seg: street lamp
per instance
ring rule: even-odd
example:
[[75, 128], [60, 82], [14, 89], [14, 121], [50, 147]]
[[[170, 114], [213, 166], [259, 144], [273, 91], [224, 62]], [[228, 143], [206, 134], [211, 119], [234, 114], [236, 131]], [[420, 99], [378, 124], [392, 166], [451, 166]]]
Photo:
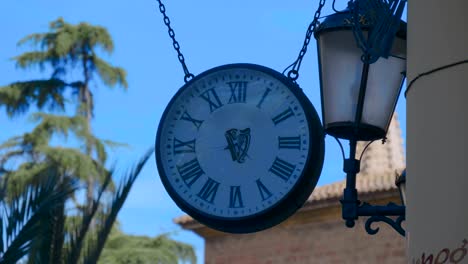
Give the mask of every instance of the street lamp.
[[[370, 234], [378, 233], [378, 228], [372, 230], [371, 223], [381, 221], [390, 225], [404, 237], [405, 233], [400, 223], [405, 220], [405, 206], [392, 203], [385, 206], [376, 206], [359, 202], [356, 187], [356, 175], [360, 170], [360, 160], [356, 158], [356, 146], [358, 141], [373, 141], [385, 138], [405, 77], [406, 63], [406, 23], [400, 20], [401, 13], [404, 6], [384, 6], [387, 10], [380, 10], [369, 8], [369, 2], [362, 0], [351, 2], [348, 9], [328, 16], [318, 27], [314, 34], [317, 41], [321, 90], [323, 125], [326, 133], [334, 137], [349, 140], [350, 146], [349, 156], [344, 162], [344, 171], [348, 175], [342, 201], [342, 216], [348, 227], [353, 227], [359, 216], [369, 216], [366, 225], [366, 231]], [[400, 16], [395, 16], [392, 12], [399, 12]], [[388, 216], [398, 217], [396, 221]]]
[[395, 184], [396, 184], [399, 190], [401, 200], [404, 206], [405, 204], [406, 206], [406, 168], [401, 174], [400, 176], [396, 178]]

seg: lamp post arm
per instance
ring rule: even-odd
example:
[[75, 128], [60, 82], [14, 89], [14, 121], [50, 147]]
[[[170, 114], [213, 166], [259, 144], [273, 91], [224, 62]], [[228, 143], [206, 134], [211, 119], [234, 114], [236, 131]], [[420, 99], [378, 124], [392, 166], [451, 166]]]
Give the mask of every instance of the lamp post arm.
[[376, 205], [371, 205], [368, 203], [364, 203], [358, 207], [358, 216], [400, 216], [405, 214], [405, 206], [395, 204], [391, 202], [384, 206]]
[[[370, 216], [367, 220], [365, 224], [365, 228], [368, 233], [372, 235], [376, 234], [379, 230], [379, 228], [372, 229], [371, 224], [377, 222], [384, 222], [393, 227], [400, 235], [405, 236], [405, 231], [402, 227], [402, 223], [405, 219], [405, 206], [398, 205], [391, 202], [386, 205], [387, 206], [371, 205], [368, 203], [362, 203], [358, 208], [358, 216]], [[397, 220], [387, 217], [389, 216], [398, 216]]]
[[[357, 143], [355, 140], [350, 140], [350, 155], [348, 159], [345, 159], [343, 169], [346, 174], [346, 187], [344, 190], [343, 197], [340, 201], [342, 204], [342, 218], [345, 220], [346, 226], [350, 228], [354, 226], [359, 216], [370, 216], [367, 220], [365, 226], [367, 232], [372, 235], [376, 234], [379, 230], [379, 228], [372, 229], [371, 225], [375, 222], [384, 222], [393, 227], [397, 232], [403, 236], [405, 236], [405, 231], [402, 227], [402, 223], [405, 219], [405, 205], [398, 205], [394, 203], [389, 203], [385, 206], [379, 205], [372, 205], [368, 203], [362, 203], [358, 199], [358, 195], [356, 187], [356, 176], [360, 169], [360, 161], [355, 159]], [[389, 216], [398, 216], [397, 220], [387, 217]]]
[[350, 154], [349, 158], [344, 160], [344, 164], [343, 171], [347, 173], [346, 180], [346, 187], [344, 190], [343, 197], [340, 201], [342, 204], [342, 217], [346, 222], [346, 226], [350, 228], [354, 227], [355, 222], [358, 218], [358, 209], [360, 202], [358, 198], [357, 190], [355, 186], [356, 184], [356, 176], [360, 169], [360, 161], [355, 159], [356, 150], [357, 144], [357, 140], [350, 140]]

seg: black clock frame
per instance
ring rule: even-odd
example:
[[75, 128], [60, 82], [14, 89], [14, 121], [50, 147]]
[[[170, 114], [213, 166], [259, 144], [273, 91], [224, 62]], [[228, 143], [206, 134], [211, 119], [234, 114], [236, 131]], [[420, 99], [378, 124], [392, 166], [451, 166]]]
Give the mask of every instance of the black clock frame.
[[[254, 64], [242, 63], [236, 63], [219, 66], [208, 70], [198, 75], [183, 86], [178, 91], [172, 98], [166, 108], [163, 114], [157, 131], [155, 147], [155, 154], [157, 166], [161, 181], [170, 196], [177, 205], [185, 212], [199, 222], [207, 226], [220, 231], [234, 233], [248, 233], [260, 231], [276, 225], [285, 220], [299, 209], [307, 200], [317, 184], [323, 165], [325, 147], [324, 138], [325, 136], [321, 122], [315, 109], [302, 90], [295, 82], [276, 71], [266, 67]], [[228, 218], [210, 215], [195, 208], [179, 196], [170, 183], [162, 165], [160, 150], [160, 141], [163, 124], [169, 111], [176, 100], [183, 91], [193, 83], [215, 72], [230, 69], [248, 69], [258, 71], [271, 76], [285, 85], [294, 95], [298, 100], [305, 113], [309, 129], [309, 149], [306, 163], [301, 174], [291, 190], [273, 206], [265, 210], [249, 216], [234, 218]]]

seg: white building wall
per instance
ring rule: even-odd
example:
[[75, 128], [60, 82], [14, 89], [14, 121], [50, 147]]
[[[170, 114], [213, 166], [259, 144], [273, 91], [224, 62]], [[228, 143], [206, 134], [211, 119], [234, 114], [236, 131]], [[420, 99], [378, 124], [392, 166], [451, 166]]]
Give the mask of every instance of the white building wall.
[[[463, 64], [422, 77], [414, 83], [407, 95], [407, 222], [409, 254], [409, 263], [467, 263], [468, 237], [468, 64]], [[421, 73], [468, 58], [468, 0], [408, 0], [408, 83]]]

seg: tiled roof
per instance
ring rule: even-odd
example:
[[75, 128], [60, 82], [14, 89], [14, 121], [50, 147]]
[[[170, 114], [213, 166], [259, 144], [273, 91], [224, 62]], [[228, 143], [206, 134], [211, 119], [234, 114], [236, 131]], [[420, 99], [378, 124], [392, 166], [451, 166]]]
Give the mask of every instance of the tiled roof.
[[[396, 173], [393, 175], [388, 174], [386, 175], [374, 176], [364, 175], [361, 177], [358, 176], [356, 180], [356, 186], [359, 194], [367, 194], [386, 191], [395, 190], [397, 189], [395, 182]], [[345, 180], [318, 187], [314, 190], [307, 202], [319, 201], [337, 198], [341, 198], [346, 183]]]
[[174, 223], [182, 225], [187, 224], [194, 221], [194, 219], [188, 215], [183, 215], [179, 217], [178, 217], [174, 219], [173, 218]]

